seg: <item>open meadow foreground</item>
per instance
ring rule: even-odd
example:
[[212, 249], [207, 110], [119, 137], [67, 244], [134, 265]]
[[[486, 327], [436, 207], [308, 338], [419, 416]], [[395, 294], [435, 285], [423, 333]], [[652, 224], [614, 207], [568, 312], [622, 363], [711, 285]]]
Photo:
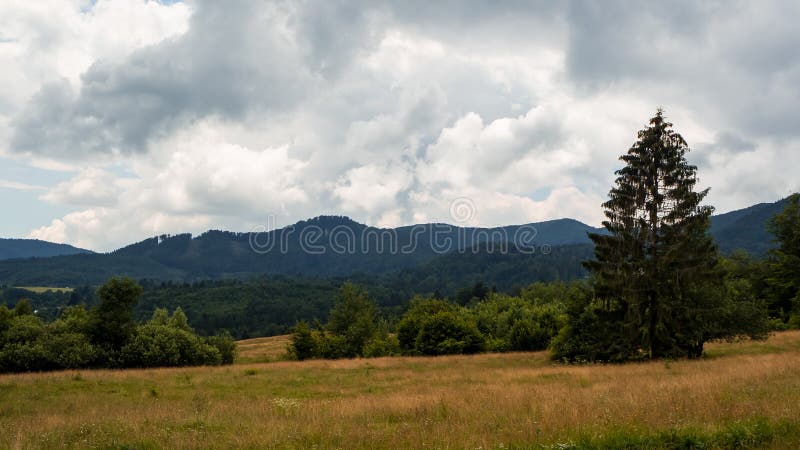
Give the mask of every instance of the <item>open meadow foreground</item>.
[[[800, 331], [777, 333], [765, 342], [711, 343], [704, 359], [617, 365], [564, 366], [551, 363], [546, 352], [424, 358], [401, 357], [328, 361], [241, 363], [232, 366], [135, 370], [71, 371], [0, 376], [0, 448], [388, 448], [800, 448]], [[241, 343], [248, 360], [273, 359], [280, 348], [263, 339], [257, 344]]]

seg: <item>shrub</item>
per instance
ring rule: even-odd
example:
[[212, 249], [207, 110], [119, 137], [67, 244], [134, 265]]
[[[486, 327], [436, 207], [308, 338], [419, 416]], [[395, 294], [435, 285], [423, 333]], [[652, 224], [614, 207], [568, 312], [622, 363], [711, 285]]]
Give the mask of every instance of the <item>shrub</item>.
[[31, 343], [13, 343], [5, 345], [0, 352], [0, 371], [5, 372], [14, 372], [37, 371], [52, 369], [47, 357], [46, 351], [40, 342], [35, 342]]
[[218, 365], [222, 363], [220, 351], [197, 336], [183, 329], [149, 323], [138, 328], [128, 344], [123, 347], [120, 353], [121, 362], [124, 366], [133, 367], [208, 365]]
[[230, 333], [226, 330], [216, 335], [208, 337], [207, 340], [208, 344], [216, 348], [220, 355], [222, 365], [233, 364], [237, 352], [236, 343]]
[[27, 343], [31, 343], [37, 340], [45, 334], [45, 327], [41, 319], [33, 315], [18, 315], [12, 319], [4, 333], [3, 341], [10, 344], [17, 343], [23, 344]]
[[94, 362], [96, 355], [95, 349], [85, 334], [70, 332], [53, 335], [44, 340], [43, 345], [45, 356], [52, 364], [54, 368], [63, 369], [70, 369], [88, 367]]
[[318, 354], [319, 357], [329, 359], [339, 359], [351, 356], [346, 352], [347, 344], [346, 338], [345, 336], [321, 332], [314, 333], [317, 342]]
[[636, 358], [637, 351], [631, 346], [626, 334], [628, 331], [622, 320], [623, 312], [619, 309], [601, 307], [589, 301], [584, 309], [573, 312], [568, 324], [562, 328], [557, 336], [551, 342], [552, 357], [557, 360], [572, 362], [617, 362]]
[[456, 311], [456, 306], [444, 300], [438, 299], [428, 299], [420, 297], [415, 297], [411, 302], [409, 309], [397, 325], [397, 336], [399, 345], [403, 354], [416, 354], [416, 341], [423, 323], [431, 316], [439, 312], [452, 311]]
[[439, 312], [423, 322], [415, 343], [415, 351], [425, 355], [437, 355], [467, 353], [476, 353], [484, 349], [484, 339], [474, 322], [469, 321], [453, 312]]
[[[556, 283], [560, 290], [548, 289], [544, 286], [535, 285], [525, 291], [526, 298], [495, 294], [491, 295], [488, 299], [477, 304], [471, 312], [481, 333], [487, 338], [487, 349], [491, 351], [529, 351], [546, 349], [552, 338], [556, 336], [564, 321], [563, 317], [564, 303], [553, 296], [565, 289], [567, 285]], [[545, 301], [540, 297], [532, 297], [533, 294], [542, 295], [541, 291], [556, 291], [546, 292], [549, 296]]]
[[400, 345], [396, 336], [392, 335], [388, 335], [381, 338], [376, 338], [368, 342], [365, 347], [363, 356], [368, 357], [375, 357], [396, 356], [401, 354]]
[[301, 321], [293, 328], [290, 343], [288, 349], [289, 354], [292, 359], [301, 360], [311, 359], [317, 357], [319, 352], [317, 340], [307, 322]]

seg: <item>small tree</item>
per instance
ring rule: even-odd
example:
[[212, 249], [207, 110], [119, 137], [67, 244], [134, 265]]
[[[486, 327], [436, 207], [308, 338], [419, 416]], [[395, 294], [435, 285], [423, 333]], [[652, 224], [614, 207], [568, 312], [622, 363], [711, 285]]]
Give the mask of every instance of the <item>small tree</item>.
[[114, 277], [98, 289], [98, 296], [101, 302], [90, 312], [90, 332], [94, 343], [112, 349], [119, 349], [128, 341], [136, 328], [136, 324], [133, 319], [133, 308], [141, 296], [143, 291], [141, 287], [130, 278], [118, 278]]
[[377, 314], [374, 302], [368, 297], [366, 293], [357, 286], [351, 283], [345, 283], [340, 290], [339, 295], [329, 315], [329, 321], [326, 327], [328, 331], [337, 336], [341, 336], [344, 340], [343, 356], [352, 357], [362, 355], [366, 343], [375, 336], [377, 329]]
[[223, 331], [213, 336], [209, 336], [207, 339], [208, 344], [209, 344], [217, 349], [221, 358], [221, 364], [226, 365], [233, 364], [237, 353], [237, 345], [230, 333], [226, 330]]
[[315, 358], [318, 352], [318, 345], [311, 329], [307, 322], [301, 320], [293, 329], [288, 350], [291, 357], [297, 360], [303, 360]]
[[31, 303], [29, 299], [20, 299], [13, 310], [14, 314], [17, 316], [30, 315], [34, 315], [34, 310]]

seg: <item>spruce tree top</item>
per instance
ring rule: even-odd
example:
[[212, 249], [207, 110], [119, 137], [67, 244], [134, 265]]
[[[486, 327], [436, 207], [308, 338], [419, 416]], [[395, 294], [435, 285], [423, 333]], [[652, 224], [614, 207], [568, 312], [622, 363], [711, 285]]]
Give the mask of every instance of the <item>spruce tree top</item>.
[[663, 114], [663, 109], [659, 108], [655, 116], [650, 119], [648, 127], [638, 132], [638, 141], [619, 159], [627, 165], [614, 173], [619, 176], [609, 194], [609, 201], [603, 204], [606, 209], [605, 214], [608, 219], [603, 225], [610, 231], [618, 230], [620, 226], [638, 227], [643, 230], [657, 231], [661, 225], [674, 224], [693, 214], [712, 214], [712, 207], [700, 207], [700, 203], [707, 194], [708, 189], [698, 192], [694, 192], [697, 168], [686, 161], [685, 154], [690, 150], [684, 138], [672, 129], [673, 124], [666, 121]]

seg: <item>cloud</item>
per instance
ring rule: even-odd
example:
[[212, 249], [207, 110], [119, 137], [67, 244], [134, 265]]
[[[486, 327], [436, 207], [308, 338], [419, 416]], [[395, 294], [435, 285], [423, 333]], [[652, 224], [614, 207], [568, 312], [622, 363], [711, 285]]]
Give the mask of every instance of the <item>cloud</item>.
[[120, 192], [118, 185], [124, 184], [124, 180], [118, 180], [110, 173], [98, 168], [87, 168], [68, 181], [55, 186], [42, 196], [43, 200], [53, 203], [88, 206], [114, 206], [117, 202], [117, 197]]
[[219, 228], [246, 230], [276, 214], [280, 226], [323, 213], [348, 214], [361, 221], [386, 226], [428, 221], [450, 221], [450, 202], [467, 197], [476, 207], [472, 225], [501, 225], [571, 216], [597, 226], [602, 218], [601, 206], [624, 154], [659, 105], [694, 149], [687, 158], [700, 166], [701, 184], [712, 187], [709, 201], [723, 211], [781, 197], [791, 190], [800, 148], [800, 63], [793, 53], [800, 31], [790, 19], [799, 6], [791, 2], [684, 2], [666, 9], [654, 4], [618, 2], [359, 1], [249, 2], [223, 3], [207, 0], [175, 5], [127, 0], [98, 3], [87, 11], [62, 2], [51, 7], [66, 19], [53, 20], [42, 6], [0, 7], [1, 27], [0, 62], [11, 68], [0, 76], [0, 151], [27, 160], [30, 165], [74, 172], [70, 181], [60, 177], [41, 198], [51, 203], [77, 209], [31, 233], [106, 250], [149, 235]]
[[[0, 74], [0, 135], [11, 134], [10, 130], [5, 130], [8, 122], [25, 122], [20, 116], [24, 108], [30, 111], [26, 114], [30, 119], [50, 117], [43, 111], [36, 111], [37, 103], [30, 104], [33, 95], [46, 87], [51, 91], [36, 97], [35, 101], [42, 102], [47, 98], [63, 101], [79, 90], [81, 76], [96, 61], [124, 58], [136, 49], [155, 44], [165, 39], [186, 32], [190, 10], [184, 3], [167, 5], [156, 1], [124, 0], [98, 0], [89, 7], [78, 1], [44, 0], [35, 2], [3, 2], [0, 6], [0, 28], [3, 38], [0, 44], [0, 64], [5, 68]], [[52, 89], [70, 87], [63, 96], [53, 98]], [[31, 143], [32, 137], [23, 137], [22, 144]], [[31, 124], [33, 130], [46, 128], [42, 125]], [[40, 148], [30, 147], [34, 153], [43, 153]], [[0, 147], [11, 147], [8, 142], [3, 142]], [[58, 103], [56, 107], [65, 105]]]
[[28, 191], [35, 190], [43, 190], [48, 188], [42, 186], [34, 185], [7, 180], [0, 179], [0, 189], [8, 189]]
[[800, 30], [787, 17], [800, 13], [800, 6], [796, 2], [774, 1], [756, 4], [744, 2], [698, 2], [682, 1], [667, 8], [655, 7], [652, 3], [604, 2], [573, 2], [569, 12], [570, 28], [567, 67], [571, 78], [586, 91], [623, 87], [639, 91], [640, 95], [655, 99], [669, 110], [675, 104], [692, 110], [709, 128], [736, 129], [752, 137], [797, 136], [796, 124], [800, 119], [800, 110], [796, 106], [800, 97], [800, 61], [794, 56], [796, 44], [800, 39]]
[[217, 123], [199, 123], [194, 127], [160, 142], [159, 148], [166, 149], [158, 159], [142, 159], [131, 167], [131, 174], [121, 178], [99, 168], [87, 168], [69, 180], [56, 186], [43, 196], [44, 200], [55, 203], [79, 205], [87, 208], [69, 214], [31, 232], [30, 237], [80, 244], [92, 249], [111, 250], [131, 240], [163, 233], [202, 232], [211, 227], [246, 230], [266, 221], [270, 215], [282, 215], [310, 201], [300, 182], [305, 164], [291, 157], [285, 147], [253, 149], [226, 142], [219, 133], [225, 127]]
[[289, 5], [276, 4], [238, 3], [232, 6], [212, 1], [200, 1], [185, 34], [137, 50], [125, 58], [96, 60], [81, 77], [79, 87], [64, 79], [45, 84], [15, 119], [11, 148], [17, 151], [48, 154], [53, 156], [87, 158], [96, 154], [146, 152], [149, 143], [197, 120], [217, 115], [229, 118], [242, 118], [253, 110], [274, 111], [292, 107], [315, 87], [316, 75], [304, 62], [303, 43], [292, 26], [297, 12]]
[[334, 195], [342, 201], [341, 206], [345, 212], [365, 212], [369, 214], [381, 214], [393, 208], [398, 200], [398, 195], [409, 187], [412, 177], [408, 170], [401, 167], [367, 165], [350, 170], [340, 179], [333, 191]]
[[[69, 213], [63, 219], [54, 219], [49, 225], [32, 230], [28, 236], [30, 238], [59, 243], [69, 243], [81, 248], [92, 248], [93, 246], [107, 244], [107, 240], [102, 238], [114, 230], [109, 229], [106, 222], [101, 220], [108, 217], [109, 211], [102, 209]], [[75, 230], [80, 230], [80, 234], [75, 234]]]

